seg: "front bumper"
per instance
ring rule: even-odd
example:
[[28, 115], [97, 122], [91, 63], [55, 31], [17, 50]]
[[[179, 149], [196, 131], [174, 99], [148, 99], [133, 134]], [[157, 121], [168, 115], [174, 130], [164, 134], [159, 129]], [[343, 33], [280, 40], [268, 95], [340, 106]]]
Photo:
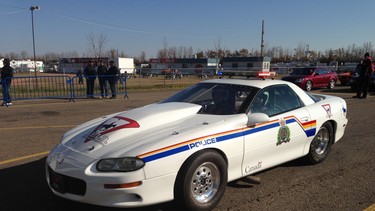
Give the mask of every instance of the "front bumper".
[[[71, 200], [89, 204], [112, 207], [138, 207], [150, 205], [173, 200], [174, 183], [177, 173], [163, 175], [155, 178], [146, 179], [143, 169], [132, 172], [98, 172], [95, 167], [97, 160], [77, 152], [72, 151], [60, 145], [57, 150], [53, 150], [48, 156], [46, 162], [46, 179], [50, 188], [55, 195]], [[140, 185], [128, 188], [112, 188], [119, 184], [130, 184], [128, 183], [140, 182]], [[81, 160], [91, 160], [90, 164], [86, 165]]]

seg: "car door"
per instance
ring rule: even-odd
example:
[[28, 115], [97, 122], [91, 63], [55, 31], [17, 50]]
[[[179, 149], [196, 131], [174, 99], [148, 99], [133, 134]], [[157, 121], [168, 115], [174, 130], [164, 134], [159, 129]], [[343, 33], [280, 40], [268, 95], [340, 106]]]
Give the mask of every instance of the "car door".
[[315, 87], [319, 87], [326, 86], [328, 84], [329, 78], [329, 77], [326, 70], [321, 68], [318, 68], [315, 73], [314, 80]]
[[[270, 121], [266, 122], [247, 128], [244, 132], [244, 151], [243, 174], [246, 175], [251, 174], [262, 169], [268, 168], [279, 164], [302, 156], [304, 147], [313, 132], [315, 135], [314, 126], [315, 121], [311, 121], [309, 113], [295, 92], [287, 85], [277, 85], [261, 90], [254, 99], [250, 108], [250, 112], [263, 112], [270, 116]], [[263, 110], [256, 110], [255, 108], [259, 98], [263, 98], [261, 100], [265, 107]]]

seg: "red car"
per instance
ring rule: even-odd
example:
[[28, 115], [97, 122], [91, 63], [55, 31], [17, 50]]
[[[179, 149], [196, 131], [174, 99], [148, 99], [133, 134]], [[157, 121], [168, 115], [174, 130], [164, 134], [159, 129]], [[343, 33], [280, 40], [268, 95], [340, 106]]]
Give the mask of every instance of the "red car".
[[340, 70], [336, 73], [338, 73], [338, 78], [340, 82], [341, 85], [350, 85], [350, 82], [351, 78], [360, 72], [361, 65], [360, 64], [356, 66], [354, 70], [354, 68], [348, 68], [344, 70], [340, 71]]
[[294, 83], [304, 90], [309, 91], [314, 88], [328, 87], [329, 89], [333, 89], [335, 86], [338, 80], [338, 76], [336, 72], [329, 69], [324, 68], [320, 67], [305, 67], [301, 68], [294, 68], [292, 73], [290, 73], [290, 75], [283, 77], [282, 80], [288, 81]]

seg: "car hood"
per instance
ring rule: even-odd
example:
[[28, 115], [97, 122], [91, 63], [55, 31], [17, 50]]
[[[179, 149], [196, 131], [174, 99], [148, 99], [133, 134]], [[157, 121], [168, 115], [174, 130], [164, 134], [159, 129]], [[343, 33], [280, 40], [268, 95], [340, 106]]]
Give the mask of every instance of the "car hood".
[[[165, 144], [173, 144], [176, 138], [173, 137], [175, 133], [190, 134], [195, 130], [195, 136], [200, 135], [198, 131], [202, 132], [202, 125], [207, 119], [211, 119], [211, 123], [215, 124], [226, 118], [221, 116], [197, 114], [202, 106], [189, 103], [179, 103], [173, 102], [167, 103], [153, 104], [139, 108], [118, 113], [93, 120], [83, 124], [65, 133], [62, 141], [62, 145], [76, 152], [84, 154], [95, 159], [107, 156], [136, 156], [145, 151], [154, 149], [160, 147], [165, 147]], [[194, 138], [185, 135], [178, 138]], [[170, 143], [161, 143], [165, 141]]]

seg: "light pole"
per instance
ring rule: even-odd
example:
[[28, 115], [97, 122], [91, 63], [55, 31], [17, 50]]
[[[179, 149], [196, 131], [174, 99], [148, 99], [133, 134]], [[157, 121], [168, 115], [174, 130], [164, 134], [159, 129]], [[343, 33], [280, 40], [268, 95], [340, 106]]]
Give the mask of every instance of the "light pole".
[[40, 7], [38, 6], [31, 6], [30, 8], [31, 12], [32, 24], [32, 33], [33, 45], [33, 49], [34, 63], [34, 67], [35, 77], [37, 76], [37, 72], [36, 74], [37, 69], [36, 58], [35, 49], [35, 45], [34, 30], [34, 17], [33, 19], [34, 10], [40, 10]]

